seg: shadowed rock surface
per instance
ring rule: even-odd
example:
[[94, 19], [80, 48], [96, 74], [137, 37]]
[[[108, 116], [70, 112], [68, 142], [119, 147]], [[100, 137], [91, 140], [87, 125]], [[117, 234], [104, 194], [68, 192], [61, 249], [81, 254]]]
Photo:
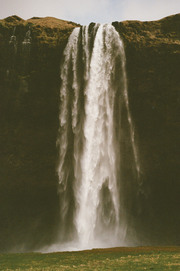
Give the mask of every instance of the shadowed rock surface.
[[[7, 251], [11, 249], [26, 250], [36, 249], [42, 245], [50, 244], [56, 237], [59, 218], [59, 201], [57, 193], [57, 185], [56, 166], [58, 155], [56, 144], [59, 122], [59, 88], [60, 84], [59, 69], [62, 54], [68, 38], [73, 29], [77, 24], [53, 18], [33, 18], [26, 21], [16, 16], [12, 16], [0, 21], [0, 163], [0, 251]], [[178, 161], [179, 147], [179, 120], [178, 116], [180, 84], [179, 70], [180, 60], [180, 13], [157, 21], [149, 22], [129, 21], [112, 23], [123, 39], [126, 53], [129, 96], [131, 113], [135, 128], [135, 134], [138, 144], [142, 173], [139, 181], [143, 183], [137, 192], [136, 185], [132, 185], [133, 181], [128, 179], [128, 164], [127, 166], [127, 181], [122, 185], [126, 200], [125, 204], [130, 225], [134, 228], [139, 240], [138, 244], [151, 244], [174, 245], [180, 242], [178, 233], [179, 225], [179, 166]], [[131, 231], [129, 235], [135, 235]]]
[[146, 195], [140, 194], [136, 196], [140, 199], [138, 208], [136, 204], [136, 210], [132, 210], [140, 232], [145, 234], [141, 240], [144, 240], [144, 244], [153, 242], [155, 244], [179, 244], [180, 241], [178, 231], [180, 224], [178, 212], [180, 187], [179, 184], [179, 151], [180, 147], [179, 142], [178, 135], [180, 131], [179, 113], [180, 99], [180, 80], [179, 76], [180, 54], [180, 13], [158, 21], [150, 22], [126, 21], [127, 22], [114, 23], [114, 25], [124, 39], [126, 53], [128, 86], [131, 111], [135, 126], [135, 133], [137, 137], [140, 157], [142, 168], [142, 180], [144, 184], [142, 187]]

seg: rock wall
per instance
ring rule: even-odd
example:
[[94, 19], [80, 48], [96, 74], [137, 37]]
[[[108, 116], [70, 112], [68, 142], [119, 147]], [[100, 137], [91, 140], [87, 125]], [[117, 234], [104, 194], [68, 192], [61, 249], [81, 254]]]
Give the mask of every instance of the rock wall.
[[[1, 129], [0, 136], [1, 153], [0, 158], [1, 169], [0, 170], [0, 215], [1, 219], [0, 228], [0, 247], [2, 251], [10, 248], [21, 249], [25, 248], [29, 249], [40, 246], [39, 244], [51, 242], [58, 222], [58, 206], [56, 168], [57, 158], [56, 141], [58, 130], [59, 100], [59, 71], [61, 55], [68, 38], [76, 24], [59, 20], [54, 18], [50, 18], [40, 19], [36, 18], [26, 21], [14, 16], [0, 22], [0, 99], [1, 103], [0, 122]], [[23, 51], [23, 43], [26, 33], [30, 28], [31, 41], [29, 53]], [[9, 42], [13, 33], [15, 25], [16, 48]]]
[[[58, 130], [59, 98], [59, 69], [62, 53], [68, 38], [73, 29], [77, 24], [52, 18], [35, 18], [25, 21], [15, 15], [0, 21], [0, 151], [0, 251], [36, 249], [42, 245], [49, 245], [56, 237], [58, 225], [59, 207], [57, 189], [56, 165], [58, 157], [56, 146], [56, 141]], [[151, 22], [125, 21], [113, 23], [123, 39], [126, 51], [128, 83], [131, 114], [133, 118], [141, 165], [140, 185], [138, 191], [134, 193], [127, 181], [124, 185], [124, 191], [127, 195], [128, 203], [127, 211], [130, 223], [135, 230], [131, 235], [137, 235], [138, 244], [179, 244], [178, 230], [180, 225], [178, 214], [178, 194], [179, 185], [178, 180], [179, 174], [178, 153], [179, 147], [178, 133], [179, 123], [178, 116], [180, 81], [179, 73], [180, 55], [180, 14], [157, 21]], [[28, 40], [28, 30], [30, 35]]]
[[135, 128], [135, 134], [137, 138], [142, 172], [141, 181], [143, 182], [142, 189], [135, 200], [140, 205], [134, 204], [132, 207], [132, 211], [138, 232], [143, 244], [179, 244], [180, 238], [178, 231], [180, 224], [178, 213], [180, 185], [179, 184], [179, 152], [180, 148], [179, 137], [180, 126], [179, 119], [180, 93], [180, 79], [179, 75], [180, 55], [180, 13], [158, 21], [150, 22], [127, 21], [113, 24], [123, 38], [126, 50], [128, 86], [131, 111], [133, 117]]

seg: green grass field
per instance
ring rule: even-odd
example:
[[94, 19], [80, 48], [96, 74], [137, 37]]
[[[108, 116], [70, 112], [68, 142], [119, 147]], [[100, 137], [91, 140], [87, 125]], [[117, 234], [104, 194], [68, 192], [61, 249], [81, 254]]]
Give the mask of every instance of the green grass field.
[[44, 254], [39, 253], [1, 254], [0, 257], [0, 270], [18, 270], [49, 271], [80, 270], [91, 270], [96, 271], [103, 270], [125, 270], [129, 271], [152, 270], [158, 271], [173, 270], [177, 271], [180, 270], [180, 247], [136, 247], [132, 248], [123, 248], [101, 249], [96, 249], [87, 251], [73, 252], [63, 252]]

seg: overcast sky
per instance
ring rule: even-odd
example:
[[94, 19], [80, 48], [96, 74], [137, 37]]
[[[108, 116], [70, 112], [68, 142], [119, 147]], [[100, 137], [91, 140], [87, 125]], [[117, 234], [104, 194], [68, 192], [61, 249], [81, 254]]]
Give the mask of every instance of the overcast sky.
[[62, 19], [67, 20], [73, 21], [84, 25], [89, 23], [93, 21], [101, 23], [116, 21], [129, 20], [153, 20], [160, 19], [166, 16], [178, 13], [180, 13], [180, 0], [27, 0], [0, 0], [0, 19], [13, 15], [17, 15], [24, 19], [30, 18], [34, 16], [43, 17], [50, 16]]

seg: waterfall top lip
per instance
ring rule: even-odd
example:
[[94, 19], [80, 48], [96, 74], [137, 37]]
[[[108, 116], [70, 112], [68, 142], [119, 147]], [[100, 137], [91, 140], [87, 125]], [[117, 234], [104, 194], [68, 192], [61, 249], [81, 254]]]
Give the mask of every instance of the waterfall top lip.
[[[145, 22], [132, 20], [122, 21], [115, 21], [111, 23], [120, 34], [124, 42], [125, 40], [125, 48], [127, 43], [135, 43], [141, 46], [144, 46], [144, 44], [153, 46], [159, 44], [170, 43], [174, 43], [179, 44], [179, 37], [178, 32], [180, 20], [180, 13], [172, 15], [156, 21], [147, 21]], [[62, 42], [67, 40], [74, 28], [81, 27], [83, 26], [74, 22], [68, 21], [63, 20], [52, 17], [32, 17], [31, 19], [25, 20], [15, 15], [0, 20], [0, 26], [8, 31], [12, 36], [14, 27], [16, 27], [16, 31], [17, 37], [21, 33], [22, 29], [27, 32], [29, 26], [31, 27], [32, 33], [32, 38], [35, 38], [38, 44], [45, 44], [50, 47], [55, 47], [59, 46]], [[95, 25], [96, 23], [91, 22], [89, 26]]]

